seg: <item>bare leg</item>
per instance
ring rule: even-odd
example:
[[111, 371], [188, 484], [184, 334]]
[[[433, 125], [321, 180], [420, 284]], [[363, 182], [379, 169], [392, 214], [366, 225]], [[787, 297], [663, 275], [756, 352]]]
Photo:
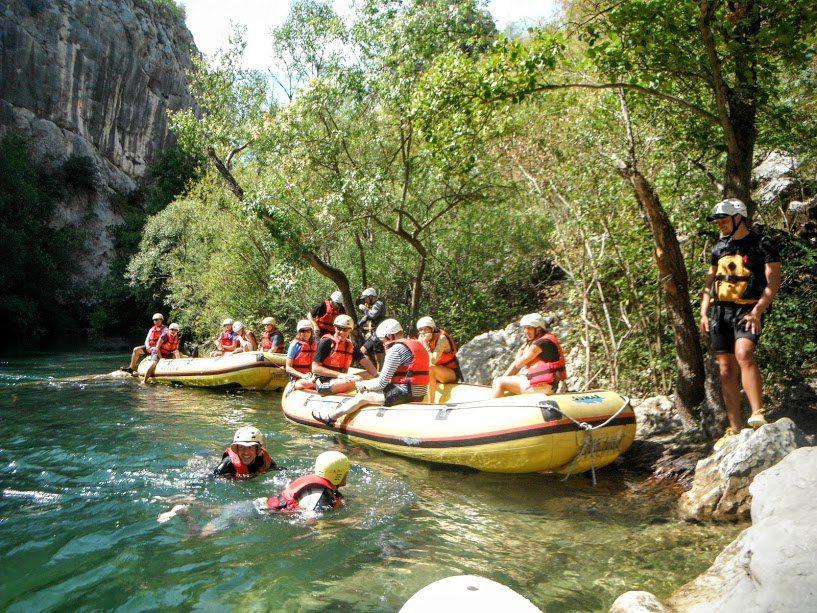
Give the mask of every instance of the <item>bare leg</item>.
[[146, 354], [146, 349], [142, 346], [134, 348], [131, 359], [129, 367], [131, 370], [135, 370], [141, 357]]
[[385, 402], [384, 394], [377, 392], [362, 392], [342, 402], [337, 408], [330, 410], [313, 411], [313, 417], [318, 420], [330, 424], [342, 416], [353, 413], [363, 406], [372, 405], [383, 405]]
[[148, 383], [149, 379], [153, 377], [158, 364], [158, 360], [154, 361], [151, 360], [151, 362], [148, 367], [146, 371], [143, 379], [143, 383], [146, 384]]
[[735, 358], [740, 368], [741, 380], [743, 388], [746, 394], [752, 410], [752, 415], [762, 411], [762, 380], [760, 371], [755, 359], [755, 343], [749, 339], [743, 338], [738, 338], [735, 344]]
[[738, 368], [738, 364], [733, 354], [719, 354], [716, 356], [719, 366], [722, 388], [722, 393], [727, 412], [730, 427], [737, 431], [741, 430], [745, 426], [741, 406], [741, 400], [739, 384]]
[[492, 385], [493, 390], [492, 395], [495, 398], [499, 398], [504, 396], [506, 392], [513, 394], [522, 394], [521, 386], [518, 379], [514, 376], [502, 376], [494, 379]]
[[436, 383], [454, 383], [457, 378], [456, 372], [450, 368], [434, 365], [432, 365], [429, 370], [429, 402], [434, 403], [436, 395]]

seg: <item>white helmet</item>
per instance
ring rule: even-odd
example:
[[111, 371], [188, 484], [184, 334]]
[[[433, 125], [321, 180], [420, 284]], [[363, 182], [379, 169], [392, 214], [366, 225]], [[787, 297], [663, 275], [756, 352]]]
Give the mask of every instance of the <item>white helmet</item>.
[[231, 318], [227, 318], [222, 321], [222, 326], [229, 325], [233, 325], [234, 322], [233, 321]]
[[169, 325], [169, 329], [177, 331], [180, 330], [180, 327], [178, 323], [172, 323]]
[[311, 321], [307, 319], [303, 319], [297, 322], [296, 331], [300, 332], [306, 330], [314, 331], [313, 325]]
[[350, 316], [345, 314], [341, 314], [336, 317], [333, 323], [334, 326], [349, 328], [354, 328], [354, 320]]
[[265, 325], [269, 324], [276, 325], [276, 320], [272, 317], [267, 317], [262, 320], [262, 324]]
[[342, 304], [343, 300], [342, 292], [338, 291], [334, 291], [330, 296], [330, 300], [336, 304]]
[[425, 327], [429, 327], [433, 329], [436, 328], [436, 324], [434, 320], [429, 316], [424, 316], [417, 320], [416, 326], [418, 330]]
[[379, 324], [376, 330], [376, 334], [381, 340], [386, 338], [387, 336], [396, 334], [403, 331], [401, 324], [396, 319], [386, 319]]
[[152, 320], [154, 320], [154, 321], [158, 319], [160, 320], [164, 320], [163, 315], [160, 313], [156, 313], [152, 316]]
[[263, 436], [259, 430], [252, 426], [245, 426], [238, 429], [235, 433], [232, 445], [247, 446], [259, 445], [263, 447], [264, 443]]
[[242, 322], [238, 321], [236, 321], [233, 325], [233, 329], [236, 331], [238, 331], [244, 328], [244, 324]]
[[361, 295], [362, 298], [371, 297], [376, 297], [377, 293], [374, 288], [371, 287], [364, 289]]
[[328, 451], [322, 453], [316, 458], [315, 465], [315, 474], [329, 481], [336, 486], [340, 485], [346, 477], [349, 471], [350, 465], [350, 461], [346, 455], [338, 451]]
[[547, 324], [544, 318], [538, 313], [533, 313], [525, 315], [521, 318], [520, 322], [520, 326], [524, 327], [528, 327], [539, 328], [543, 330], [547, 330]]
[[715, 218], [723, 216], [732, 216], [738, 214], [744, 218], [748, 218], [748, 213], [747, 208], [744, 202], [735, 198], [729, 198], [723, 200], [715, 205], [710, 213], [707, 217], [707, 221], [713, 221]]

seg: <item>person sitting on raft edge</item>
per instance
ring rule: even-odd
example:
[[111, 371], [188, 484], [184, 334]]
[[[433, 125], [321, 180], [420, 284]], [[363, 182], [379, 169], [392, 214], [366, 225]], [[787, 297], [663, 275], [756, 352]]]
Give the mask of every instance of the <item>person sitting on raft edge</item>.
[[313, 379], [311, 368], [314, 354], [316, 349], [316, 342], [314, 338], [314, 330], [312, 322], [306, 318], [298, 322], [296, 328], [296, 335], [289, 347], [286, 355], [285, 370], [289, 376], [291, 381], [298, 381], [302, 379], [309, 381]]
[[295, 389], [316, 389], [320, 395], [349, 392], [354, 388], [354, 382], [362, 379], [361, 375], [347, 373], [354, 361], [358, 361], [371, 377], [377, 376], [377, 370], [371, 360], [365, 356], [350, 338], [355, 323], [349, 315], [337, 315], [334, 323], [335, 333], [331, 335], [326, 335], [317, 343], [311, 367], [312, 374], [318, 380], [314, 382], [303, 378], [295, 383]]
[[[537, 312], [522, 317], [520, 323], [523, 328], [527, 340], [517, 352], [516, 357], [503, 376], [495, 378], [492, 385], [494, 398], [500, 398], [507, 392], [511, 394], [544, 393], [550, 395], [555, 393], [559, 382], [566, 379], [566, 372], [564, 355], [561, 345], [555, 336], [548, 331], [548, 326], [544, 318]], [[517, 374], [524, 368], [524, 374]]]
[[224, 476], [240, 478], [249, 478], [266, 472], [270, 470], [277, 470], [278, 466], [265, 449], [263, 436], [259, 430], [252, 426], [245, 426], [238, 429], [235, 433], [232, 444], [224, 451], [221, 463], [214, 469], [213, 473], [218, 476]]
[[457, 349], [452, 337], [446, 330], [439, 328], [431, 316], [425, 316], [418, 319], [416, 325], [418, 333], [418, 339], [429, 352], [431, 360], [431, 365], [429, 371], [429, 403], [435, 403], [436, 383], [454, 383], [463, 381], [463, 377], [456, 354]]
[[422, 401], [428, 392], [430, 357], [428, 352], [419, 340], [405, 337], [401, 324], [395, 319], [385, 319], [376, 330], [377, 337], [382, 340], [386, 350], [383, 369], [376, 379], [354, 382], [359, 394], [344, 401], [336, 409], [312, 411], [313, 418], [326, 424], [332, 426], [339, 417], [351, 413], [364, 406], [373, 405], [393, 406], [399, 404]]
[[233, 324], [233, 330], [235, 334], [235, 339], [238, 343], [238, 347], [232, 352], [235, 353], [248, 352], [255, 351], [257, 347], [254, 334], [247, 330], [246, 326], [242, 322], [238, 321]]
[[230, 317], [223, 320], [222, 325], [223, 330], [220, 335], [216, 338], [216, 350], [212, 351], [210, 355], [212, 357], [217, 357], [222, 356], [227, 353], [232, 353], [240, 345], [233, 330], [233, 321]]
[[254, 504], [258, 510], [284, 513], [302, 511], [322, 512], [338, 508], [342, 503], [343, 497], [338, 488], [346, 485], [350, 464], [348, 457], [343, 453], [336, 451], [328, 451], [320, 454], [316, 459], [313, 473], [298, 478], [288, 484], [281, 493], [274, 497], [257, 499]]
[[160, 337], [158, 344], [151, 349], [151, 362], [146, 371], [143, 379], [143, 383], [148, 383], [149, 379], [153, 377], [157, 366], [160, 359], [177, 359], [182, 356], [179, 350], [180, 336], [180, 327], [178, 323], [172, 323]]
[[150, 354], [151, 350], [157, 345], [161, 336], [166, 330], [164, 323], [164, 319], [162, 313], [155, 313], [152, 318], [153, 325], [148, 332], [143, 345], [138, 346], [133, 349], [131, 359], [129, 366], [123, 367], [119, 370], [133, 374], [142, 356]]
[[277, 329], [277, 321], [272, 317], [265, 317], [262, 322], [264, 326], [264, 331], [262, 335], [261, 343], [259, 348], [264, 352], [279, 353], [285, 353], [285, 341], [283, 333]]

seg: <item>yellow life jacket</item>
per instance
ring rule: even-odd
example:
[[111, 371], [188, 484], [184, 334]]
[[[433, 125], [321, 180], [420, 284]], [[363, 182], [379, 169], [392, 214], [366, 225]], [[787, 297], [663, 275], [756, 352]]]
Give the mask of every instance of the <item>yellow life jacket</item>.
[[746, 265], [745, 257], [737, 253], [720, 257], [717, 263], [717, 268], [715, 278], [715, 297], [718, 302], [728, 302], [742, 305], [753, 304], [757, 302], [757, 298], [744, 299], [743, 297], [753, 278], [752, 272]]

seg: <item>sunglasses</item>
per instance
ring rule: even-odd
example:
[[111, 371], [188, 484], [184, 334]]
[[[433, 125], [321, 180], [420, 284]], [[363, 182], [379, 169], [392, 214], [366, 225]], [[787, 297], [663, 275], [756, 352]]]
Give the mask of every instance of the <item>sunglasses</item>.
[[336, 330], [341, 331], [347, 331], [351, 329], [352, 328], [340, 326], [334, 326]]

